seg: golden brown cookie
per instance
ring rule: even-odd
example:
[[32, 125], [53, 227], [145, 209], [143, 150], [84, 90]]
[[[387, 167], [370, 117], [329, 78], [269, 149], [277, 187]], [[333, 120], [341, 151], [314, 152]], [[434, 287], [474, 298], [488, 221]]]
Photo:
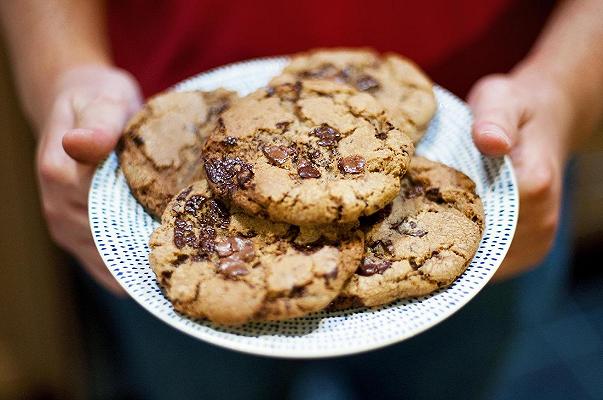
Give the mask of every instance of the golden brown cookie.
[[255, 320], [279, 320], [301, 316], [324, 308], [337, 296], [344, 284], [357, 268], [363, 253], [363, 236], [359, 230], [345, 230], [341, 226], [302, 228], [249, 216], [213, 197], [205, 180], [200, 180], [178, 194], [165, 210], [161, 225], [153, 234], [150, 241], [150, 264], [166, 294], [177, 310], [194, 318], [205, 318], [221, 324], [241, 324]]
[[168, 92], [152, 97], [145, 105], [128, 123], [118, 147], [120, 165], [133, 195], [154, 217], [159, 218], [168, 202], [179, 190], [200, 178], [202, 172], [201, 147], [206, 137], [212, 132], [219, 114], [227, 108], [237, 97], [235, 93], [221, 89], [209, 92], [194, 91], [188, 92]]
[[393, 126], [381, 105], [369, 94], [360, 92], [348, 85], [332, 81], [309, 80], [272, 86], [257, 91], [243, 98], [222, 114], [219, 128], [208, 140], [204, 148], [205, 167], [212, 190], [220, 196], [229, 198], [248, 213], [298, 225], [355, 222], [360, 216], [369, 215], [383, 207], [395, 198], [400, 188], [400, 177], [404, 174], [414, 148], [408, 136]]
[[407, 133], [416, 144], [424, 134], [431, 119], [435, 113], [437, 104], [431, 80], [411, 61], [397, 54], [392, 53], [381, 55], [369, 49], [336, 49], [317, 49], [295, 55], [279, 77], [272, 79], [274, 84], [293, 82], [300, 79], [328, 79], [351, 84], [360, 91], [372, 94], [386, 109], [395, 126]]
[[414, 157], [409, 170], [402, 180], [402, 191], [392, 204], [362, 222], [366, 235], [365, 255], [361, 265], [332, 306], [336, 308], [345, 308], [355, 306], [373, 306], [385, 304], [403, 298], [425, 295], [451, 283], [465, 270], [478, 249], [484, 227], [484, 210], [480, 199], [475, 191], [475, 184], [466, 175], [442, 164], [419, 157]]

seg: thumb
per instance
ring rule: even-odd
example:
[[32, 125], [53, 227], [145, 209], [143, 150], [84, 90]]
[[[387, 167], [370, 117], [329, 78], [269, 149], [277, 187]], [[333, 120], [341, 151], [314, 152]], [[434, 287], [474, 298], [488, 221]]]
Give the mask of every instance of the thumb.
[[489, 156], [501, 156], [509, 153], [517, 139], [517, 135], [523, 112], [513, 84], [508, 78], [496, 77], [487, 77], [477, 83], [471, 91], [468, 97], [468, 102], [474, 112], [474, 121], [472, 132], [475, 144], [482, 153]]
[[65, 151], [70, 157], [81, 163], [94, 165], [103, 160], [112, 150], [115, 147], [120, 136], [120, 131], [97, 128], [90, 129], [84, 128], [75, 128], [67, 131], [62, 140], [62, 144]]
[[96, 164], [104, 159], [114, 148], [122, 133], [123, 127], [132, 113], [138, 106], [138, 101], [105, 97], [98, 97], [82, 106], [75, 101], [73, 103], [75, 118], [74, 128], [67, 131], [63, 137], [62, 144], [66, 153], [76, 161], [87, 164]]

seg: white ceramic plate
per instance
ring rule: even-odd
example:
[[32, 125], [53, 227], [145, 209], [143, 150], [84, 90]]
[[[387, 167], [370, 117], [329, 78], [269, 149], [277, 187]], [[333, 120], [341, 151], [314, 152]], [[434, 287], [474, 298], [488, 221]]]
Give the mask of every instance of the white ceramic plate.
[[[417, 148], [417, 153], [459, 169], [472, 178], [484, 203], [486, 215], [486, 228], [477, 254], [464, 274], [449, 287], [424, 297], [401, 301], [374, 309], [354, 309], [337, 312], [321, 312], [293, 320], [269, 323], [253, 323], [234, 328], [217, 326], [207, 321], [192, 320], [174, 311], [170, 303], [163, 295], [148, 262], [148, 240], [151, 233], [158, 225], [137, 202], [131, 194], [120, 170], [116, 155], [112, 154], [96, 171], [89, 195], [89, 218], [96, 246], [110, 271], [130, 295], [153, 315], [177, 329], [199, 339], [230, 349], [266, 356], [300, 358], [315, 358], [356, 353], [378, 348], [401, 341], [426, 330], [447, 318], [462, 307], [484, 287], [501, 263], [508, 249], [515, 230], [518, 214], [518, 194], [511, 164], [508, 159], [491, 159], [483, 157], [474, 146], [470, 135], [471, 113], [465, 104], [446, 90], [436, 86], [435, 91], [438, 102], [438, 110], [425, 137]], [[174, 89], [181, 91], [197, 89], [208, 90], [222, 87], [236, 91], [244, 95], [264, 85], [284, 67], [287, 58], [271, 58], [254, 60], [233, 64], [198, 75], [177, 85]]]

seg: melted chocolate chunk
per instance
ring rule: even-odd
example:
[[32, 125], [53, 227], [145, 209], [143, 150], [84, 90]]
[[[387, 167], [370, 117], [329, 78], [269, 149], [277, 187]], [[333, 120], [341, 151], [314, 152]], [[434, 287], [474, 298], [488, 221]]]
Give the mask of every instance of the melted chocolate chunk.
[[364, 172], [365, 160], [362, 156], [358, 155], [353, 155], [339, 159], [338, 163], [338, 167], [341, 172], [345, 174], [358, 174]]
[[237, 138], [231, 136], [227, 136], [223, 139], [223, 143], [228, 146], [236, 146], [237, 144]]
[[176, 218], [174, 228], [174, 236], [173, 241], [176, 247], [180, 249], [186, 246], [195, 247], [197, 246], [197, 239], [195, 234], [193, 230], [193, 226], [191, 222], [184, 220], [180, 218]]
[[403, 220], [393, 224], [390, 227], [395, 230], [404, 235], [416, 237], [420, 238], [428, 234], [428, 232], [422, 229], [418, 229], [418, 226], [416, 222], [405, 218]]
[[231, 248], [235, 251], [239, 258], [245, 261], [251, 261], [255, 256], [255, 249], [252, 241], [249, 239], [237, 236], [231, 239]]
[[206, 197], [199, 195], [193, 195], [185, 202], [184, 207], [184, 212], [193, 216], [197, 214], [197, 213], [201, 208], [206, 200]]
[[319, 178], [321, 175], [320, 171], [309, 163], [303, 163], [305, 164], [299, 163], [297, 171], [299, 176], [303, 179]]
[[247, 275], [249, 272], [244, 262], [240, 259], [234, 256], [230, 256], [220, 260], [218, 268], [220, 272], [226, 276], [227, 278], [236, 279], [237, 277]]
[[253, 178], [253, 169], [251, 165], [238, 158], [222, 158], [220, 159], [210, 159], [205, 161], [204, 165], [207, 175], [211, 182], [217, 185], [220, 191], [224, 193], [232, 192], [238, 188], [244, 188], [249, 181]]
[[270, 163], [274, 165], [279, 166], [285, 163], [289, 156], [289, 149], [284, 146], [264, 146], [262, 150], [263, 153], [270, 162]]
[[363, 276], [371, 276], [375, 274], [382, 274], [392, 265], [391, 261], [385, 260], [373, 256], [365, 257], [362, 263], [357, 270], [356, 274]]
[[225, 257], [230, 256], [234, 252], [231, 246], [231, 244], [229, 240], [225, 240], [223, 241], [219, 241], [215, 242], [214, 247], [214, 248], [217, 253], [219, 257]]
[[383, 140], [387, 139], [387, 133], [385, 132], [381, 132], [377, 134], [376, 133], [375, 137], [381, 140]]
[[222, 228], [226, 228], [229, 224], [230, 220], [230, 213], [226, 205], [219, 201], [220, 200], [210, 199], [207, 203], [207, 210], [199, 220], [204, 224], [218, 227]]
[[236, 258], [242, 261], [252, 261], [255, 256], [255, 250], [252, 240], [239, 236], [235, 236], [216, 242], [214, 248], [220, 257], [225, 257]]
[[363, 74], [363, 75], [358, 76], [355, 81], [354, 85], [358, 90], [363, 91], [369, 91], [374, 90], [379, 88], [380, 86], [379, 82], [374, 78], [371, 76], [367, 74]]
[[214, 227], [206, 225], [201, 225], [199, 229], [199, 238], [195, 247], [199, 250], [197, 256], [203, 259], [207, 259], [214, 251], [214, 244], [216, 233]]
[[327, 124], [323, 124], [313, 130], [309, 133], [319, 138], [318, 145], [326, 147], [333, 147], [337, 145], [337, 143], [341, 138], [341, 133]]

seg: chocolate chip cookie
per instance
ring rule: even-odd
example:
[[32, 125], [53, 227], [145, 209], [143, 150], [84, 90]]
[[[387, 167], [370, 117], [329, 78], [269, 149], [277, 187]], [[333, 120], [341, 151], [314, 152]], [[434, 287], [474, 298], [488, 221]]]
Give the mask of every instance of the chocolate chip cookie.
[[266, 87], [243, 98], [222, 114], [218, 129], [207, 141], [204, 150], [205, 167], [212, 190], [220, 196], [229, 198], [248, 213], [279, 221], [300, 225], [353, 222], [363, 215], [369, 215], [383, 207], [396, 197], [400, 188], [400, 177], [404, 174], [414, 147], [408, 136], [396, 128], [388, 119], [383, 107], [370, 94], [360, 92], [347, 84], [323, 80], [307, 80]]
[[361, 265], [333, 304], [333, 308], [344, 308], [356, 306], [373, 306], [385, 304], [401, 298], [425, 295], [453, 282], [466, 268], [478, 249], [484, 227], [484, 213], [482, 203], [475, 191], [475, 184], [464, 174], [446, 166], [420, 157], [414, 157], [408, 172], [402, 180], [402, 191], [392, 204], [362, 222], [366, 235], [365, 255]]
[[237, 96], [232, 92], [221, 89], [210, 92], [193, 91], [189, 92], [169, 92], [152, 97], [140, 111], [128, 123], [118, 147], [118, 151], [121, 168], [134, 196], [154, 217], [159, 218], [170, 199], [180, 190], [199, 178], [203, 170], [201, 159], [201, 146], [215, 125], [219, 114], [226, 109]]
[[176, 310], [195, 318], [205, 318], [221, 324], [241, 324], [254, 320], [279, 320], [301, 316], [325, 308], [337, 295], [346, 281], [358, 267], [363, 251], [363, 235], [358, 229], [345, 231], [341, 226], [302, 228], [249, 216], [213, 197], [205, 180], [199, 180], [178, 194], [168, 206], [163, 214], [161, 226], [154, 232], [150, 240], [150, 263], [160, 283]]
[[436, 110], [436, 102], [432, 82], [413, 62], [397, 54], [386, 54], [382, 56], [370, 49], [318, 49], [295, 55], [281, 75], [273, 80], [275, 84], [295, 81], [301, 79], [328, 79], [351, 84], [360, 91], [372, 94], [386, 109], [395, 126], [409, 134], [415, 144], [420, 140]]

